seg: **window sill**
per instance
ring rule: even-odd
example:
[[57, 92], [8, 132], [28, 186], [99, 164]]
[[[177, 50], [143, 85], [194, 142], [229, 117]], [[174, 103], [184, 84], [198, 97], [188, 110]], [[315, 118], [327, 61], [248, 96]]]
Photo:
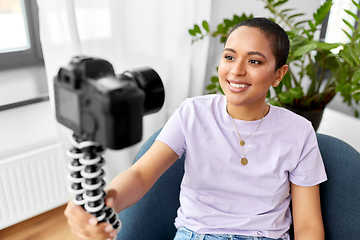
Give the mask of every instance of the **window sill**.
[[41, 96], [25, 100], [11, 103], [2, 105], [0, 105], [0, 111], [2, 111], [27, 105], [36, 103], [40, 102], [47, 101], [49, 100], [49, 96], [47, 94], [42, 96]]
[[38, 66], [31, 66], [27, 67], [4, 70], [0, 71], [0, 111], [18, 107], [35, 103], [48, 100], [48, 88], [44, 65]]

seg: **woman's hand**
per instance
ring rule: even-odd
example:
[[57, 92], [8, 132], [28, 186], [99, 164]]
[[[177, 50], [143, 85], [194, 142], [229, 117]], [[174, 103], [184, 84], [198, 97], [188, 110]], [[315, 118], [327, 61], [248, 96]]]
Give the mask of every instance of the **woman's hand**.
[[[84, 210], [81, 206], [74, 204], [73, 199], [70, 199], [68, 203], [64, 213], [67, 218], [70, 228], [72, 233], [81, 239], [88, 240], [100, 240], [113, 239], [117, 233], [115, 229], [113, 229], [112, 225], [108, 223], [98, 223], [96, 217], [89, 213]], [[113, 207], [115, 200], [116, 195], [114, 190], [110, 190], [107, 194], [105, 202], [108, 207]]]

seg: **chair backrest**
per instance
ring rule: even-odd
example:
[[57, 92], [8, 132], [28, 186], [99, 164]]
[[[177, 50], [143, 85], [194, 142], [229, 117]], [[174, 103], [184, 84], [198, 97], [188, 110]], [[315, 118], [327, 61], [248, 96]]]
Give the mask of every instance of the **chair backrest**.
[[[323, 217], [326, 236], [326, 240], [345, 239], [359, 239], [360, 233], [360, 153], [344, 142], [336, 138], [321, 134], [317, 134], [319, 146], [324, 162], [328, 177], [328, 181], [320, 184], [320, 192]], [[135, 205], [123, 211], [119, 215], [123, 227], [118, 236], [117, 240], [130, 239], [169, 240], [174, 238], [176, 231], [174, 224], [174, 220], [177, 214], [177, 210], [179, 206], [179, 197], [180, 185], [184, 171], [184, 157], [182, 157], [164, 173], [145, 196]], [[156, 138], [160, 130], [147, 140], [140, 150], [135, 159], [136, 162], [150, 147]]]
[[[180, 205], [179, 200], [180, 184], [182, 180], [184, 172], [184, 157], [181, 157], [164, 173], [142, 199], [133, 206], [119, 213], [119, 217], [122, 223], [122, 228], [117, 237], [120, 240], [136, 239], [157, 240], [170, 240], [174, 238], [176, 231], [174, 224], [174, 220], [177, 215], [177, 210]], [[135, 162], [147, 151], [155, 140], [160, 130], [159, 130], [145, 142], [135, 158]]]
[[320, 185], [320, 191], [322, 211], [326, 240], [345, 239], [360, 239], [360, 153], [346, 143], [336, 138], [321, 134], [317, 134], [319, 147], [323, 158], [326, 171], [328, 176], [328, 180]]

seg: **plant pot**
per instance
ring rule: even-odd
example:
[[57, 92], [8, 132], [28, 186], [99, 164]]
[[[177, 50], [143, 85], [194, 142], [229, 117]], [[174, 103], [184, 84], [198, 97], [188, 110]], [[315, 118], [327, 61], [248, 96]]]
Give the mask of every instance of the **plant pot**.
[[315, 131], [317, 131], [318, 128], [320, 124], [323, 114], [324, 110], [323, 109], [317, 110], [306, 111], [295, 109], [289, 108], [291, 107], [286, 107], [286, 108], [299, 115], [305, 118], [311, 122]]

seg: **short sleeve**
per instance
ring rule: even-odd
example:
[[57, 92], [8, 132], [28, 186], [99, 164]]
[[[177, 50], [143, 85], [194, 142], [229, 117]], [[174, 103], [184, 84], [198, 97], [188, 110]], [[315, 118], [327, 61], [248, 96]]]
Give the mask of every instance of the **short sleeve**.
[[183, 112], [185, 107], [184, 106], [186, 102], [184, 102], [174, 113], [169, 119], [159, 134], [156, 139], [164, 143], [170, 147], [179, 157], [182, 156], [185, 151], [186, 147], [185, 135], [184, 133], [182, 121], [182, 116], [181, 112]]
[[297, 185], [307, 187], [316, 185], [327, 180], [327, 178], [324, 165], [318, 145], [316, 134], [312, 127], [310, 122], [303, 142], [303, 147], [301, 153], [298, 163], [296, 167], [293, 171], [289, 173], [289, 180], [293, 183]]

